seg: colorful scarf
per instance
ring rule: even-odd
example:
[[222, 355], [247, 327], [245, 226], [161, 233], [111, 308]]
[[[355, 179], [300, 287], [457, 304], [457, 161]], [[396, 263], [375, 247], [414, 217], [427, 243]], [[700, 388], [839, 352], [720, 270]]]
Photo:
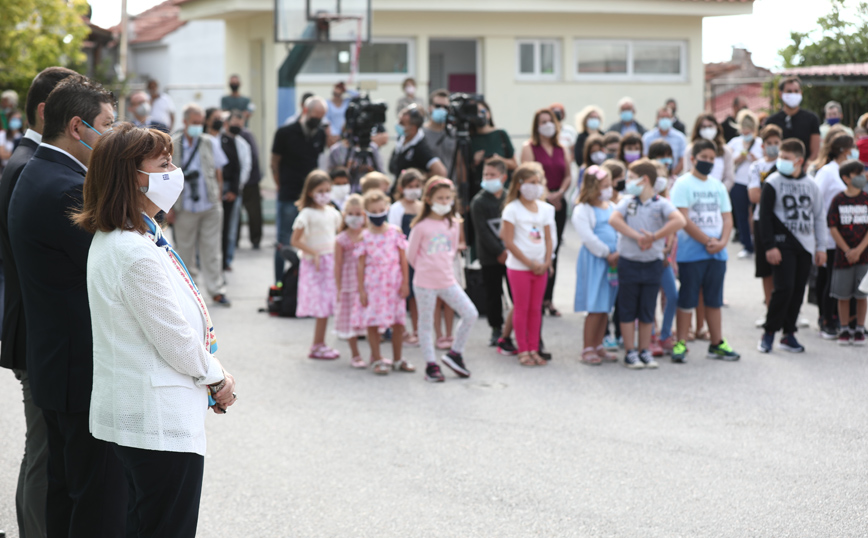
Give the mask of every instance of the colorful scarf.
[[145, 223], [148, 229], [145, 235], [154, 242], [157, 246], [166, 251], [172, 261], [174, 266], [190, 288], [204, 317], [206, 330], [205, 333], [205, 345], [212, 355], [216, 352], [218, 348], [217, 341], [210, 315], [200, 293], [183, 261], [163, 235], [161, 227], [151, 218], [147, 215], [143, 213]]

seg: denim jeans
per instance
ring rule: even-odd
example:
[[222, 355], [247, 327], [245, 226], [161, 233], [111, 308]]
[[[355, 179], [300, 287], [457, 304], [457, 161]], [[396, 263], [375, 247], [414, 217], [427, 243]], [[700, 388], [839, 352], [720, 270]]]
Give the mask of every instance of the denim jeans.
[[243, 201], [240, 194], [234, 202], [232, 209], [229, 215], [224, 215], [224, 219], [228, 219], [226, 255], [225, 256], [224, 265], [231, 265], [233, 261], [238, 239], [240, 218]]
[[290, 245], [292, 233], [292, 227], [298, 214], [298, 210], [294, 202], [290, 202], [278, 201], [276, 209], [277, 247], [275, 250], [275, 282], [281, 281], [285, 268], [285, 261], [280, 252], [281, 247]]
[[661, 285], [666, 299], [666, 306], [664, 310], [663, 321], [660, 330], [660, 339], [664, 340], [672, 335], [672, 327], [677, 308], [678, 292], [676, 281], [673, 269], [671, 265], [664, 268], [661, 281]]

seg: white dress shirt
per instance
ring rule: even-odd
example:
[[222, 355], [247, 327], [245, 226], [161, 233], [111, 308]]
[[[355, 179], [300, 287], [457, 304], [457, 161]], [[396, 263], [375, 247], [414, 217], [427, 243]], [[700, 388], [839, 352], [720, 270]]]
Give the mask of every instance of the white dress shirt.
[[87, 269], [88, 294], [92, 320], [94, 373], [89, 420], [90, 431], [95, 438], [129, 447], [152, 450], [206, 454], [205, 416], [208, 411], [208, 385], [220, 382], [224, 376], [219, 364], [205, 347], [205, 320], [193, 293], [166, 251], [137, 231], [96, 232], [89, 251]]

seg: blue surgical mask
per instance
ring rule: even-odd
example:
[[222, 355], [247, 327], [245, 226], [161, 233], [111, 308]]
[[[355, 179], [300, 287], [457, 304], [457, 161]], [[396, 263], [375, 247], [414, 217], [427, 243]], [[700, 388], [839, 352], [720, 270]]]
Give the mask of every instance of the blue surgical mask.
[[434, 123], [441, 124], [445, 123], [447, 118], [448, 114], [447, 110], [443, 108], [435, 108], [431, 113], [431, 119]]
[[660, 118], [658, 121], [658, 126], [659, 130], [663, 131], [667, 131], [671, 129], [673, 124], [672, 119], [670, 118]]
[[503, 185], [501, 179], [483, 179], [481, 183], [481, 188], [486, 191], [492, 194], [495, 194], [499, 192], [503, 189]]
[[404, 137], [405, 136], [405, 132], [404, 128], [401, 124], [397, 124], [395, 128], [398, 138]]
[[22, 125], [22, 120], [19, 118], [13, 118], [9, 120], [9, 128], [12, 130], [17, 130], [21, 129]]
[[644, 190], [644, 186], [642, 184], [642, 178], [626, 182], [625, 192], [630, 195], [636, 196], [640, 196]]
[[[83, 124], [84, 124], [89, 128], [98, 134], [98, 136], [101, 136], [105, 133], [101, 133], [94, 128], [87, 122], [83, 120], [81, 120]], [[84, 145], [90, 150], [92, 151], [93, 149], [91, 146], [86, 143], [81, 139], [79, 141]], [[106, 133], [111, 132], [110, 128]]]
[[202, 135], [204, 131], [203, 125], [189, 125], [186, 130], [187, 135], [191, 138], [196, 138]]
[[794, 172], [795, 167], [794, 162], [780, 158], [778, 158], [776, 162], [776, 167], [777, 171], [784, 175], [791, 176]]
[[753, 141], [754, 139], [754, 135], [752, 134], [743, 134], [742, 137], [745, 142], [749, 143]]
[[854, 160], [858, 160], [860, 156], [860, 153], [858, 148], [852, 148], [849, 155], [850, 159]]
[[589, 118], [586, 123], [587, 129], [589, 131], [595, 131], [599, 129], [601, 124], [600, 119], [596, 118]]
[[665, 157], [661, 158], [658, 158], [657, 161], [664, 165], [668, 167], [671, 167], [674, 161], [672, 157]]
[[623, 122], [628, 123], [633, 121], [634, 115], [633, 111], [631, 110], [625, 110], [620, 113], [620, 117], [622, 121]]

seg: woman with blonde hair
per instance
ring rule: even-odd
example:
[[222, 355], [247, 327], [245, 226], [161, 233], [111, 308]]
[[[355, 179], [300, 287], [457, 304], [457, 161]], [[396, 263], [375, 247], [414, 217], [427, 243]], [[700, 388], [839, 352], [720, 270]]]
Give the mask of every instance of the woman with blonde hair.
[[575, 116], [575, 125], [578, 132], [579, 133], [574, 146], [574, 161], [580, 163], [584, 154], [584, 146], [589, 136], [596, 135], [603, 136], [605, 132], [601, 129], [604, 119], [604, 115], [602, 110], [596, 105], [588, 105]]

